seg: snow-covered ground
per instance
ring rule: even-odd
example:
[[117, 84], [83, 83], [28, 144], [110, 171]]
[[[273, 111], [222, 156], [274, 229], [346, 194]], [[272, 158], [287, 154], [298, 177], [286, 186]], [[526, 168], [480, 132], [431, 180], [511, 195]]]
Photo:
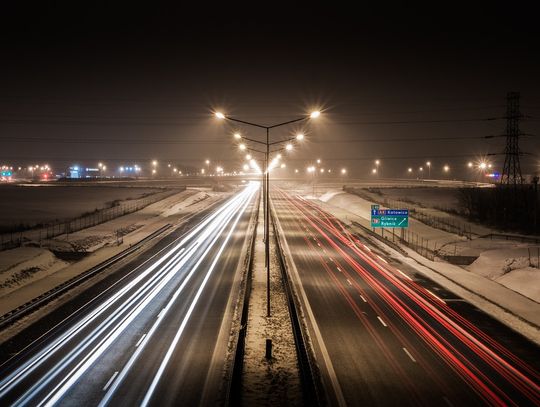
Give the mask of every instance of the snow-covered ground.
[[7, 227], [19, 225], [31, 226], [39, 223], [43, 223], [74, 218], [89, 212], [111, 206], [113, 202], [137, 199], [152, 194], [163, 191], [162, 189], [154, 188], [84, 185], [86, 186], [61, 186], [50, 183], [46, 184], [0, 185], [0, 227]]
[[[294, 338], [276, 251], [277, 247], [271, 247], [271, 317], [267, 317], [266, 288], [266, 271], [264, 257], [264, 247], [263, 239], [264, 223], [261, 204], [252, 268], [252, 288], [249, 303], [249, 309], [244, 358], [242, 385], [242, 405], [278, 405], [297, 406], [302, 405], [302, 393], [297, 359]], [[271, 339], [273, 344], [272, 359], [265, 359], [265, 339]], [[271, 236], [271, 246], [276, 246]]]
[[[395, 254], [424, 274], [465, 298], [477, 306], [536, 341], [540, 344], [540, 271], [538, 267], [539, 245], [508, 240], [494, 239], [468, 239], [426, 225], [414, 219], [410, 219], [410, 229], [424, 238], [436, 243], [441, 252], [478, 257], [470, 266], [458, 266], [446, 263], [440, 259], [433, 261], [424, 258], [410, 249], [403, 247], [409, 256], [404, 258], [402, 254]], [[354, 221], [366, 227], [370, 228], [370, 207], [373, 202], [355, 195], [343, 192], [341, 188], [332, 187], [320, 188], [315, 198], [310, 187], [296, 186], [293, 191], [311, 199], [349, 225]], [[435, 196], [439, 192], [435, 187], [432, 192]]]
[[[0, 252], [0, 314], [6, 313], [56, 286], [115, 255], [168, 223], [175, 225], [180, 223], [186, 216], [197, 212], [229, 195], [230, 194], [213, 192], [208, 189], [188, 189], [150, 205], [141, 210], [71, 234], [67, 236], [63, 235], [54, 239], [41, 241], [41, 248], [37, 242], [29, 242], [29, 246]], [[80, 261], [61, 261], [53, 252], [63, 252], [86, 252]]]

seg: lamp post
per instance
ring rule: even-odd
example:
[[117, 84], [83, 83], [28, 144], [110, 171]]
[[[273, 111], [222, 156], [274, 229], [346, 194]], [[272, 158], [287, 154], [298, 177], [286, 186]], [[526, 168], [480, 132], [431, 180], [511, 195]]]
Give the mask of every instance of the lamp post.
[[[243, 136], [237, 133], [233, 136], [237, 139], [254, 143], [265, 146], [264, 155], [263, 188], [264, 210], [264, 219], [265, 265], [267, 276], [267, 316], [271, 317], [270, 298], [270, 269], [269, 224], [269, 180], [269, 163], [270, 147], [284, 143], [289, 143], [294, 140], [303, 140], [304, 134], [299, 134], [295, 137], [280, 141], [270, 142], [270, 130], [275, 128], [284, 126], [299, 122], [306, 121], [310, 119], [314, 119], [320, 116], [320, 111], [313, 111], [310, 115], [269, 126], [250, 122], [227, 116], [221, 112], [214, 112], [216, 118], [233, 122], [265, 130], [266, 134], [266, 140], [265, 142]], [[245, 144], [240, 144], [244, 146], [242, 150], [248, 149]], [[257, 151], [259, 150], [249, 149], [252, 151]]]

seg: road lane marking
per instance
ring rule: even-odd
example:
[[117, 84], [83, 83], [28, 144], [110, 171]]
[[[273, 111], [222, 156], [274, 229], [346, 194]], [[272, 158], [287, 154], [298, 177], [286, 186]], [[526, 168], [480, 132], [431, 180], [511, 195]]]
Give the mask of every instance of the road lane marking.
[[105, 392], [112, 383], [116, 377], [118, 375], [119, 371], [116, 371], [111, 377], [108, 381], [103, 388], [103, 392], [104, 390]]
[[387, 325], [380, 316], [377, 316], [377, 318], [381, 323], [384, 327], [387, 327]]
[[363, 243], [364, 248], [370, 252], [371, 252], [371, 249], [369, 247], [364, 244]]
[[405, 352], [414, 363], [416, 363], [416, 360], [415, 359], [408, 350], [404, 347], [403, 348], [403, 349]]
[[413, 281], [412, 278], [411, 278], [400, 270], [398, 269], [395, 270], [397, 271], [404, 277], [410, 281]]
[[352, 286], [352, 284], [350, 280], [348, 279], [346, 279], [347, 283], [351, 286]]
[[160, 312], [157, 317], [158, 319], [161, 318], [161, 317], [163, 314], [165, 310], [165, 308], [163, 308]]
[[446, 302], [441, 298], [439, 297], [431, 291], [427, 289], [425, 290], [438, 300], [444, 303]]
[[378, 258], [385, 263], [388, 264], [388, 263], [385, 259], [378, 255], [377, 256]]
[[146, 333], [142, 335], [142, 336], [136, 344], [135, 347], [138, 347], [143, 340], [146, 336], [147, 335]]
[[360, 294], [361, 299], [366, 303], [367, 303], [367, 302], [366, 298], [362, 295]]
[[342, 271], [340, 267], [337, 267], [337, 269], [339, 272], [343, 272]]

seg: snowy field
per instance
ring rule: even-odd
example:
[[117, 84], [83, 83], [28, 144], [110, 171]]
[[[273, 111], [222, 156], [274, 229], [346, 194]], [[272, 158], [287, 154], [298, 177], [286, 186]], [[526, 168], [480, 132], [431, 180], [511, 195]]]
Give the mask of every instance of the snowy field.
[[30, 184], [26, 185], [0, 185], [0, 228], [9, 227], [15, 225], [31, 225], [39, 223], [78, 217], [84, 213], [111, 206], [114, 201], [119, 201], [135, 199], [162, 191], [158, 188], [140, 187], [97, 186], [92, 185], [80, 186], [59, 186], [52, 184]]

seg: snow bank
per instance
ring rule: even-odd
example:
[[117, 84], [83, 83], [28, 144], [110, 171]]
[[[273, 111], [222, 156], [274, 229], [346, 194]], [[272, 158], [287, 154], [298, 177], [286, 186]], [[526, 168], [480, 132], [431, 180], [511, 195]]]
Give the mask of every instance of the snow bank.
[[488, 250], [482, 252], [477, 260], [467, 267], [470, 271], [487, 278], [491, 279], [540, 303], [540, 270], [529, 266], [534, 265], [538, 266], [538, 261], [536, 256], [529, 257], [529, 253], [536, 254], [539, 247], [529, 247], [531, 248], [523, 247]]

